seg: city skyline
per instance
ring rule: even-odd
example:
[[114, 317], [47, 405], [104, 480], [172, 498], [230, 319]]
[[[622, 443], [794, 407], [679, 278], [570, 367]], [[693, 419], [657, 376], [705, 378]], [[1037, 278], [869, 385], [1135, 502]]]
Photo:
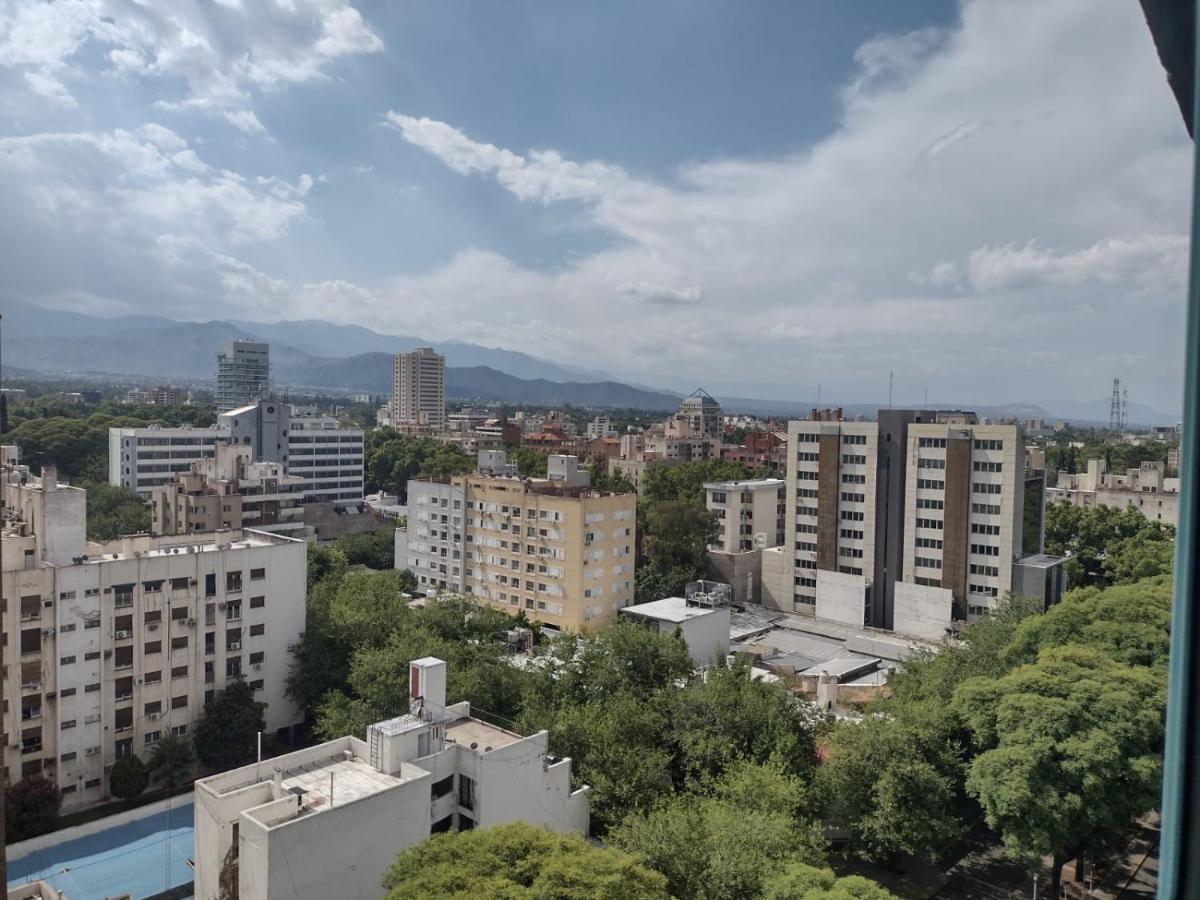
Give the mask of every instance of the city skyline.
[[[879, 11], [862, 5], [823, 13], [768, 4], [755, 16], [729, 3], [701, 16], [674, 6], [638, 14], [631, 5], [584, 13], [519, 7], [507, 15], [332, 2], [287, 10], [182, 7], [172, 20], [130, 10], [22, 3], [0, 40], [0, 189], [11, 211], [3, 243], [9, 297], [97, 314], [156, 313], [181, 318], [328, 318], [439, 341], [459, 339], [610, 371], [622, 380], [685, 390], [698, 382], [725, 395], [778, 399], [808, 394], [837, 371], [842, 402], [878, 400], [890, 370], [942, 397], [950, 386], [979, 404], [1045, 396], [1047, 406], [1100, 396], [1096, 388], [1118, 372], [1162, 408], [1178, 403], [1189, 144], [1136, 6], [1120, 5], [1097, 17], [1088, 3], [1027, 4], [980, 1]], [[1136, 342], [1122, 323], [1137, 308]]]

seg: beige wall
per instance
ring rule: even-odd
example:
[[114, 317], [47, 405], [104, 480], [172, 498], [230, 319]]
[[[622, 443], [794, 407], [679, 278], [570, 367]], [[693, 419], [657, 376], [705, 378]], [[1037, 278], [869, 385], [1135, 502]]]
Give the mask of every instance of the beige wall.
[[454, 479], [454, 485], [463, 487], [466, 506], [465, 566], [469, 591], [513, 613], [523, 610], [528, 617], [568, 631], [602, 627], [615, 619], [616, 610], [633, 603], [636, 495], [584, 490], [565, 495], [538, 489], [519, 479], [470, 475]]

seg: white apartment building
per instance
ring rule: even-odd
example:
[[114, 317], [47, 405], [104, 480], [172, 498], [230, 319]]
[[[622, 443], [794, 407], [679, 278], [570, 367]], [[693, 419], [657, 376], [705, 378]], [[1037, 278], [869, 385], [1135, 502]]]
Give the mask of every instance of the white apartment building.
[[265, 342], [249, 340], [233, 340], [217, 353], [217, 375], [215, 400], [218, 413], [234, 409], [268, 398], [270, 394], [270, 376], [269, 345]]
[[427, 593], [449, 592], [462, 593], [467, 589], [463, 559], [464, 549], [464, 492], [462, 486], [451, 484], [447, 478], [440, 480], [409, 480], [408, 488], [407, 560], [403, 565], [397, 557], [397, 564], [410, 570], [417, 580], [418, 590]]
[[348, 736], [195, 782], [195, 896], [201, 900], [219, 900], [221, 871], [228, 864], [236, 865], [239, 900], [317, 900], [379, 897], [383, 875], [399, 853], [436, 833], [522, 821], [563, 833], [586, 834], [589, 825], [588, 788], [571, 789], [571, 759], [556, 759], [548, 753], [548, 732], [523, 736], [472, 716], [469, 703], [446, 704], [446, 663], [429, 656], [409, 663], [410, 713], [369, 726], [365, 740]]
[[721, 527], [716, 542], [710, 545], [710, 549], [729, 552], [746, 552], [780, 545], [785, 541], [786, 519], [786, 483], [783, 479], [770, 478], [751, 480], [704, 483], [707, 508], [717, 516]]
[[15, 449], [4, 448], [3, 601], [11, 638], [5, 657], [6, 701], [4, 759], [12, 780], [41, 773], [59, 785], [65, 809], [86, 806], [108, 797], [107, 771], [116, 760], [133, 752], [145, 756], [165, 734], [188, 734], [207, 702], [233, 679], [247, 679], [259, 700], [265, 702], [267, 731], [285, 732], [304, 718], [285, 694], [291, 647], [304, 631], [306, 543], [285, 537], [247, 530], [156, 539], [138, 535], [101, 545], [85, 541], [86, 491], [59, 484], [53, 467], [45, 467], [40, 478], [15, 463]]
[[590, 440], [611, 436], [616, 434], [609, 416], [600, 415], [592, 419], [586, 426], [586, 437]]
[[429, 347], [420, 347], [410, 352], [395, 355], [393, 362], [393, 386], [391, 402], [391, 420], [396, 427], [406, 424], [424, 426], [434, 433], [444, 430], [446, 423], [445, 400], [445, 358]]
[[133, 428], [109, 428], [109, 483], [127, 488], [148, 499], [153, 490], [174, 480], [176, 475], [190, 471], [194, 463], [213, 458], [216, 442], [228, 437], [228, 433], [215, 428], [145, 426]]
[[325, 502], [343, 506], [362, 503], [364, 493], [364, 429], [341, 425], [333, 416], [311, 416], [291, 416], [286, 434], [286, 450], [282, 460], [289, 474], [303, 478], [301, 491], [305, 503]]
[[1124, 475], [1108, 474], [1104, 459], [1089, 459], [1086, 472], [1078, 473], [1059, 472], [1057, 485], [1046, 490], [1047, 502], [1065, 502], [1078, 506], [1105, 506], [1120, 509], [1131, 507], [1138, 509], [1151, 521], [1160, 521], [1173, 526], [1178, 525], [1179, 478], [1165, 478], [1162, 463], [1150, 461], [1144, 462], [1137, 468], [1127, 469]]

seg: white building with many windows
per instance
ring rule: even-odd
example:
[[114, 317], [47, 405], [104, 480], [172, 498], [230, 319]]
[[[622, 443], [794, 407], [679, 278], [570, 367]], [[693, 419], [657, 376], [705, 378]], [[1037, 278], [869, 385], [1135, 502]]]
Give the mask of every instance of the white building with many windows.
[[464, 488], [445, 480], [409, 480], [408, 485], [408, 509], [406, 561], [397, 560], [397, 565], [410, 570], [416, 578], [418, 591], [436, 593], [445, 591], [463, 593], [467, 587], [464, 565]]
[[189, 472], [194, 463], [213, 459], [217, 442], [228, 437], [227, 433], [213, 427], [146, 427], [109, 428], [109, 483], [127, 488], [148, 499], [153, 490], [172, 482], [176, 475]]
[[3, 602], [9, 639], [5, 659], [4, 758], [12, 781], [39, 773], [58, 784], [66, 809], [98, 802], [108, 797], [107, 769], [121, 756], [148, 753], [164, 734], [188, 734], [209, 699], [233, 680], [245, 678], [266, 706], [267, 730], [282, 733], [303, 720], [302, 712], [284, 695], [292, 646], [304, 630], [306, 543], [256, 531], [230, 531], [155, 539], [139, 535], [100, 545], [85, 540], [86, 491], [60, 484], [51, 466], [36, 477], [16, 462], [15, 448], [4, 448]]
[[586, 786], [576, 789], [571, 786], [572, 760], [551, 757], [545, 730], [525, 736], [474, 717], [469, 702], [446, 705], [446, 663], [430, 656], [409, 663], [410, 713], [369, 726], [365, 740], [348, 736], [195, 782], [195, 896], [201, 900], [218, 900], [222, 870], [235, 866], [240, 900], [318, 900], [380, 897], [382, 877], [397, 854], [436, 833], [522, 821], [564, 833], [586, 834], [589, 823]]

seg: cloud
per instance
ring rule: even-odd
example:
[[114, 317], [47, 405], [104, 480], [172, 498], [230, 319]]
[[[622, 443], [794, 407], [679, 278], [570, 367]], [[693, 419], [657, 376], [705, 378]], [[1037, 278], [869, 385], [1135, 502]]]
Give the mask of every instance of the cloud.
[[[1088, 0], [968, 0], [955, 28], [877, 37], [858, 50], [856, 71], [843, 88], [837, 128], [811, 146], [777, 158], [703, 160], [679, 167], [672, 180], [647, 179], [606, 160], [572, 160], [553, 148], [500, 147], [453, 124], [392, 109], [383, 119], [406, 143], [430, 154], [462, 176], [489, 179], [520, 202], [549, 205], [572, 201], [588, 225], [613, 239], [610, 246], [544, 273], [472, 251], [422, 279], [397, 279], [392, 287], [404, 317], [437, 312], [446, 329], [513, 340], [506, 346], [604, 366], [643, 380], [683, 386], [718, 367], [731, 374], [726, 390], [755, 390], [735, 373], [755, 370], [737, 361], [748, 351], [777, 386], [839, 381], [848, 399], [876, 399], [890, 369], [905, 377], [945, 379], [959, 390], [1039, 396], [1047, 380], [1024, 370], [1027, 360], [1080, 356], [1058, 382], [1064, 392], [1089, 397], [1108, 348], [1145, 367], [1147, 388], [1177, 395], [1180, 368], [1176, 342], [1184, 288], [1190, 148], [1143, 21], [1134, 7], [1098, 18]], [[1131, 359], [1125, 332], [1087, 311], [1120, 308], [1134, 296], [1144, 331]], [[647, 301], [637, 312], [613, 312], [612, 292]], [[477, 308], [470, 303], [483, 267], [494, 280]], [[531, 322], [559, 323], [562, 341], [547, 341]]]
[[655, 303], [669, 305], [683, 305], [688, 306], [700, 303], [703, 298], [703, 292], [697, 287], [670, 288], [660, 285], [642, 282], [643, 283], [624, 283], [617, 286], [617, 292], [623, 295]]
[[329, 77], [329, 68], [342, 57], [378, 53], [384, 43], [355, 8], [342, 0], [296, 0], [292, 2], [242, 4], [227, 1], [214, 7], [182, 2], [167, 7], [110, 0], [9, 0], [0, 6], [0, 66], [20, 70], [30, 90], [65, 107], [76, 103], [61, 79], [62, 74], [83, 75], [83, 50], [99, 50], [110, 65], [103, 73], [141, 80], [160, 89], [159, 109], [202, 109], [219, 113], [234, 127], [252, 136], [266, 131], [251, 108], [254, 90], [269, 90]]

